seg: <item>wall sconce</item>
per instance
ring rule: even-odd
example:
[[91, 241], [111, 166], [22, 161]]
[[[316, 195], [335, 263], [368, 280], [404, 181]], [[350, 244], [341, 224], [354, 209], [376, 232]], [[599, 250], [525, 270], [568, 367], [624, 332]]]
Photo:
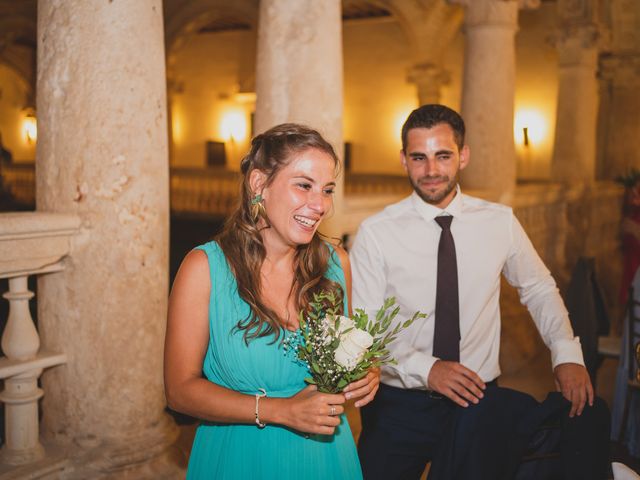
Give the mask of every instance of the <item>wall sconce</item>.
[[245, 116], [244, 114], [236, 111], [224, 114], [221, 125], [221, 130], [222, 138], [226, 141], [236, 142], [237, 141], [241, 141], [245, 139], [247, 134], [247, 126]]
[[32, 144], [36, 142], [37, 138], [37, 121], [34, 113], [30, 112], [25, 117], [23, 121], [23, 134], [28, 144]]
[[516, 112], [514, 123], [514, 136], [517, 145], [527, 148], [533, 145], [537, 146], [544, 141], [547, 131], [547, 123], [544, 117], [540, 112], [533, 110], [520, 110]]

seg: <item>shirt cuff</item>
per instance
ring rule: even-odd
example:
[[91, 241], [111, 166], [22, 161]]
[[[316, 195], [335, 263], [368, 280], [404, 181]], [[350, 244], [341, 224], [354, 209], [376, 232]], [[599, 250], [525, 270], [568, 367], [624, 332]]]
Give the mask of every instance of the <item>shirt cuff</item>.
[[569, 363], [575, 363], [584, 366], [584, 360], [579, 337], [575, 337], [572, 339], [568, 339], [556, 340], [550, 347], [551, 352], [552, 366], [554, 368], [560, 364]]
[[[395, 386], [399, 380], [403, 388], [424, 390], [429, 389], [428, 384], [428, 379], [431, 368], [438, 358], [432, 356], [416, 350], [412, 350], [398, 360], [398, 365], [390, 365], [390, 370], [395, 370], [395, 375], [390, 372], [389, 383]], [[382, 378], [383, 382], [386, 379]]]

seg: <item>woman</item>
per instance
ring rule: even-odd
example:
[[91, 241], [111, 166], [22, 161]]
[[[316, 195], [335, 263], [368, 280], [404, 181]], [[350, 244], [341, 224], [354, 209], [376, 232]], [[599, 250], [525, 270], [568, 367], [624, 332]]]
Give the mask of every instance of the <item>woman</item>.
[[349, 304], [351, 274], [346, 252], [319, 239], [317, 228], [332, 206], [338, 160], [331, 146], [314, 130], [296, 124], [285, 124], [273, 128], [252, 140], [251, 152], [242, 160], [241, 170], [244, 175], [240, 205], [230, 218], [218, 239], [195, 249], [186, 256], [175, 279], [170, 299], [165, 349], [165, 386], [169, 407], [204, 420], [197, 430], [186, 478], [258, 478], [299, 479], [362, 478], [352, 435], [343, 412], [346, 399], [357, 399], [355, 406], [363, 406], [371, 401], [379, 385], [379, 371], [372, 371], [364, 378], [347, 386], [343, 394], [321, 394], [312, 386], [305, 386], [306, 368], [285, 352], [282, 341], [298, 328], [298, 313], [307, 307], [315, 292], [331, 289], [342, 298], [346, 313]]

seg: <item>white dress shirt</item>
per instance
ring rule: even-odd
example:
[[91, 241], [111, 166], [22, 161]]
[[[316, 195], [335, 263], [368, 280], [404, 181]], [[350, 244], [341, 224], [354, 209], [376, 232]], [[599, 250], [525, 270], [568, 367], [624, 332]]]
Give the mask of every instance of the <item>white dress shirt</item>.
[[401, 309], [397, 319], [403, 321], [417, 311], [428, 314], [428, 318], [418, 320], [402, 332], [389, 347], [398, 364], [383, 367], [381, 380], [386, 384], [401, 388], [428, 389], [428, 377], [432, 366], [438, 359], [432, 355], [433, 346], [438, 246], [441, 230], [434, 218], [440, 215], [453, 215], [451, 230], [455, 243], [458, 271], [460, 318], [460, 363], [477, 373], [486, 382], [499, 377], [500, 318], [499, 299], [501, 273], [517, 289], [522, 303], [527, 306], [544, 341], [551, 351], [553, 366], [569, 362], [584, 365], [580, 343], [573, 334], [567, 312], [554, 281], [510, 208], [462, 194], [458, 186], [457, 195], [444, 210], [424, 202], [416, 193], [365, 220], [359, 228], [350, 256], [353, 274], [353, 303], [355, 308], [361, 308], [371, 315], [379, 309], [385, 298], [394, 296]]

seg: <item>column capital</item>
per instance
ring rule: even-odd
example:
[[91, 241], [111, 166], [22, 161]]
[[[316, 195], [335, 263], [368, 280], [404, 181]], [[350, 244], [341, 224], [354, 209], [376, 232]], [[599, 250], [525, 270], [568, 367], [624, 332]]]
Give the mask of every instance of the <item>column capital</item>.
[[517, 27], [517, 18], [519, 9], [536, 9], [540, 4], [540, 0], [446, 0], [451, 4], [456, 4], [465, 7], [465, 27], [496, 25]]
[[606, 55], [600, 57], [599, 68], [599, 77], [604, 80], [612, 82], [615, 86], [640, 88], [640, 54], [630, 54], [628, 55]]
[[563, 25], [561, 24], [550, 38], [551, 43], [557, 48], [561, 48], [565, 45], [571, 43], [575, 43], [586, 49], [596, 47], [603, 41], [604, 37], [601, 30], [598, 25], [594, 24], [574, 25]]
[[595, 0], [558, 0], [557, 7], [558, 23], [558, 27], [553, 39], [557, 47], [562, 47], [563, 43], [570, 42], [578, 42], [584, 48], [590, 48], [600, 46], [607, 41], [607, 32], [599, 20], [598, 15], [597, 5]]
[[595, 22], [597, 12], [595, 2], [594, 0], [558, 0], [557, 5], [557, 13], [562, 24], [585, 24]]
[[407, 82], [415, 84], [417, 87], [419, 100], [419, 104], [436, 103], [440, 102], [440, 88], [450, 82], [450, 73], [447, 71], [432, 63], [427, 62], [413, 65], [407, 69], [407, 74], [406, 78]]

